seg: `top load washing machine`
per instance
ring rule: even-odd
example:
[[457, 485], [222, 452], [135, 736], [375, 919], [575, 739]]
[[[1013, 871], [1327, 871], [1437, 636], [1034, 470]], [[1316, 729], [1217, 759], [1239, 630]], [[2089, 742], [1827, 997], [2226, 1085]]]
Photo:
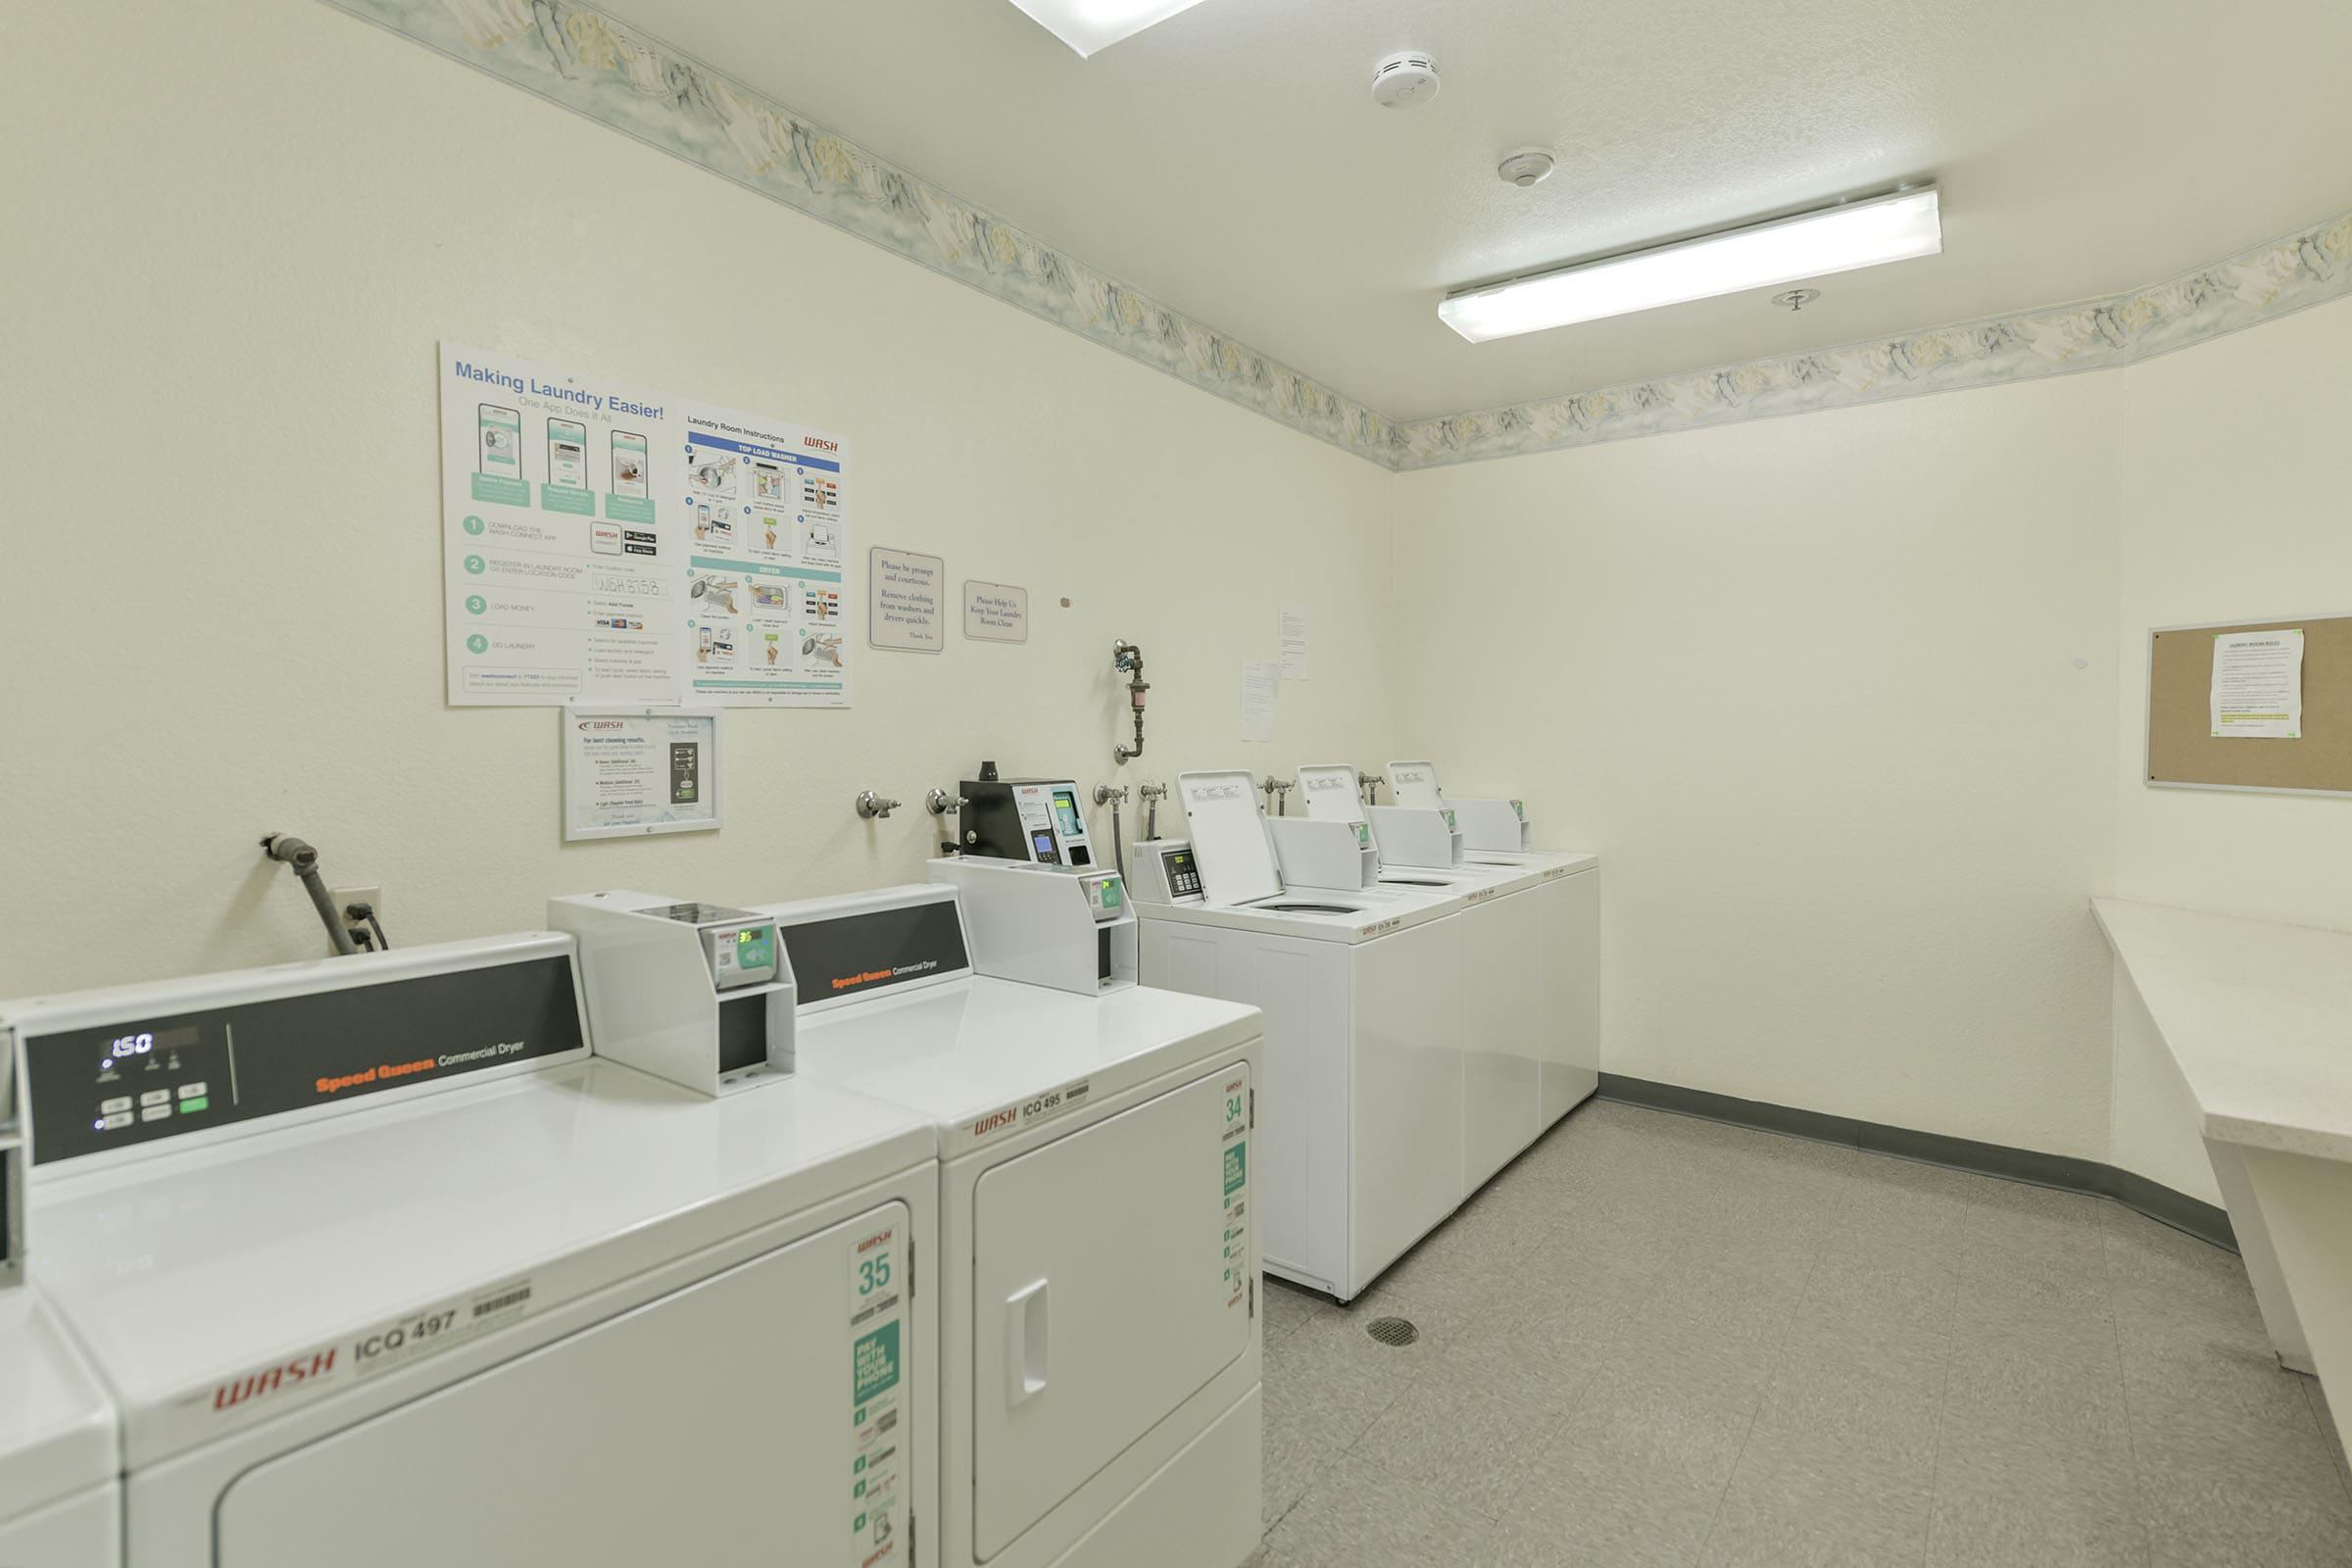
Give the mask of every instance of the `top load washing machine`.
[[[1291, 851], [1314, 834], [1362, 843], [1377, 866], [1377, 885], [1410, 889], [1451, 899], [1462, 918], [1463, 1161], [1459, 1192], [1466, 1200], [1535, 1141], [1544, 1127], [1540, 1104], [1542, 1061], [1557, 1027], [1546, 1011], [1550, 985], [1544, 972], [1544, 905], [1536, 895], [1541, 873], [1530, 866], [1461, 863], [1441, 866], [1386, 863], [1386, 847], [1421, 842], [1429, 846], [1431, 858], [1450, 858], [1454, 829], [1440, 813], [1401, 807], [1392, 809], [1390, 829], [1377, 842], [1369, 829], [1356, 772], [1349, 764], [1317, 764], [1298, 768], [1298, 789], [1306, 803], [1307, 822], [1286, 830], [1274, 823], [1287, 876], [1295, 883]], [[1410, 830], [1416, 817], [1430, 818], [1419, 841]]]
[[1150, 985], [1252, 1004], [1265, 1012], [1265, 1066], [1261, 1086], [1257, 1211], [1266, 1270], [1348, 1300], [1459, 1204], [1462, 1173], [1462, 926], [1450, 899], [1395, 889], [1288, 892], [1250, 774], [1182, 773], [1176, 782], [1192, 837], [1138, 844], [1130, 858], [1130, 881], [1143, 932], [1143, 979]]
[[326, 960], [0, 1005], [0, 1028], [22, 1051], [31, 1114], [33, 1280], [87, 1352], [121, 1416], [124, 1555], [139, 1568], [416, 1568], [425, 1564], [813, 1563], [867, 1568], [929, 1562], [937, 1432], [928, 1372], [936, 1319], [912, 1281], [936, 1204], [935, 1135], [920, 1117], [820, 1085], [779, 1079], [740, 1096], [705, 1097], [589, 1054], [571, 938], [546, 932]]
[[10, 1568], [108, 1568], [120, 1562], [121, 1499], [118, 1439], [113, 1409], [93, 1373], [34, 1286], [0, 1288], [0, 1563]]
[[[797, 1051], [800, 1074], [906, 1107], [936, 1128], [942, 1145], [939, 1266], [944, 1418], [941, 1562], [960, 1568], [1236, 1568], [1258, 1544], [1261, 1408], [1254, 1198], [1259, 1182], [1252, 1115], [1261, 1019], [1250, 1007], [1130, 985], [1098, 996], [976, 975], [952, 863], [934, 862], [935, 883], [770, 906], [802, 990]], [[1094, 938], [1082, 921], [1066, 932], [1072, 958], [1090, 968]]]
[[1527, 867], [1542, 883], [1546, 1011], [1549, 1024], [1541, 1078], [1542, 1125], [1550, 1126], [1596, 1090], [1600, 1054], [1600, 910], [1598, 858], [1589, 853], [1532, 850], [1533, 825], [1518, 800], [1461, 800], [1443, 794], [1435, 765], [1425, 760], [1390, 761], [1388, 774], [1397, 806], [1449, 810], [1463, 833], [1467, 863]]

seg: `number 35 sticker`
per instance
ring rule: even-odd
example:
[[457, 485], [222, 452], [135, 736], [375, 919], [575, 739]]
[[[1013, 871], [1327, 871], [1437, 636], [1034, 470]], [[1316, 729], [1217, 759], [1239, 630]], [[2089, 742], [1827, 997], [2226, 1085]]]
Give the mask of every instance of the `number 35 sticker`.
[[850, 1249], [850, 1303], [852, 1324], [893, 1311], [902, 1294], [902, 1269], [897, 1226], [866, 1233], [853, 1242]]

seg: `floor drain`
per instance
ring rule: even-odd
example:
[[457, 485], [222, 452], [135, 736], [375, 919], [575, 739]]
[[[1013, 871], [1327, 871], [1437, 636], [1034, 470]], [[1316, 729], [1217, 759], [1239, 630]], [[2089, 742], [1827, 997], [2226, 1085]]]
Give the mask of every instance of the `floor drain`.
[[1418, 1337], [1417, 1327], [1409, 1320], [1398, 1317], [1383, 1317], [1373, 1321], [1366, 1331], [1373, 1340], [1390, 1347], [1402, 1347], [1414, 1343]]

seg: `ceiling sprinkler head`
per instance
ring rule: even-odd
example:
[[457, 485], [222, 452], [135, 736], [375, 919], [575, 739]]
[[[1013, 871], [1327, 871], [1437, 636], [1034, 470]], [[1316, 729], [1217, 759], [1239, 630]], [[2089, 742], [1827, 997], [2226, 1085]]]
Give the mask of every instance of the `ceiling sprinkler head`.
[[1795, 313], [1821, 298], [1821, 291], [1811, 288], [1795, 288], [1771, 296], [1771, 303]]
[[1498, 177], [1504, 182], [1521, 188], [1532, 187], [1549, 176], [1556, 165], [1556, 158], [1549, 150], [1539, 147], [1517, 149], [1503, 158], [1497, 168]]

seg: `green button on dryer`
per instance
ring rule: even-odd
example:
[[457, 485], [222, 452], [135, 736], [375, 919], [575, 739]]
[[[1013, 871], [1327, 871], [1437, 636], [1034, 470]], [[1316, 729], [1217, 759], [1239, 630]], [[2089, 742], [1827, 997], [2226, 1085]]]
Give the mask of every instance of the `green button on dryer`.
[[205, 1110], [209, 1107], [209, 1097], [195, 1097], [178, 1102], [178, 1110], [180, 1114], [189, 1114]]

